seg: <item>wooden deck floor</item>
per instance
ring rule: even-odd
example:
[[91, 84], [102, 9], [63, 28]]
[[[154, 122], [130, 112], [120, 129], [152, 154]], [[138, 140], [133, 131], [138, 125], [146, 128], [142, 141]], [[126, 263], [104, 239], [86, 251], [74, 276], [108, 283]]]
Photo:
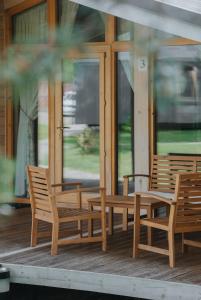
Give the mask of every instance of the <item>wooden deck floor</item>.
[[[22, 283], [50, 285], [53, 286], [105, 292], [128, 296], [139, 297], [149, 299], [201, 299], [201, 253], [200, 249], [192, 248], [182, 257], [180, 250], [180, 237], [176, 239], [177, 247], [176, 268], [171, 270], [168, 266], [168, 258], [164, 256], [143, 251], [139, 258], [135, 259], [131, 258], [132, 244], [132, 226], [128, 232], [123, 232], [119, 229], [115, 230], [114, 236], [108, 236], [108, 249], [107, 253], [103, 253], [99, 244], [78, 245], [64, 246], [59, 248], [59, 255], [55, 257], [50, 256], [50, 244], [43, 244], [49, 240], [42, 242], [39, 247], [33, 249], [29, 248], [30, 238], [30, 224], [31, 218], [29, 209], [19, 209], [14, 216], [2, 220], [0, 226], [0, 263], [10, 268], [13, 282]], [[163, 236], [156, 232], [157, 243], [165, 246], [166, 241]]]

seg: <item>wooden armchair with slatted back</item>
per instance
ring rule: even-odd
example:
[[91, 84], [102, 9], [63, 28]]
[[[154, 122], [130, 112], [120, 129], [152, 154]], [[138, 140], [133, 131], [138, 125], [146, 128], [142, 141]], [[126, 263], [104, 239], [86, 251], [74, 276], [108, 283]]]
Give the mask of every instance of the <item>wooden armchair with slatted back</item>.
[[[135, 197], [135, 210], [134, 233], [133, 256], [136, 257], [140, 250], [145, 250], [162, 254], [169, 256], [169, 263], [170, 267], [175, 267], [175, 254], [174, 235], [177, 233], [182, 233], [182, 243], [187, 244], [185, 239], [183, 238], [185, 233], [197, 232], [201, 232], [201, 173], [182, 173], [175, 175], [176, 179], [176, 184], [175, 188], [174, 199], [169, 199], [159, 196], [153, 194], [153, 198], [168, 204], [170, 208], [170, 212], [168, 217], [140, 219], [140, 199], [146, 195], [146, 193], [137, 193]], [[166, 231], [168, 234], [168, 249], [162, 249], [158, 247], [147, 245], [140, 243], [140, 225], [141, 225]]]
[[[105, 188], [79, 188], [61, 192], [54, 194], [50, 182], [50, 175], [48, 169], [32, 166], [28, 166], [27, 168], [28, 174], [30, 198], [31, 200], [32, 216], [31, 247], [36, 246], [38, 238], [43, 236], [44, 233], [38, 232], [38, 222], [39, 220], [53, 224], [52, 225], [52, 237], [51, 254], [56, 256], [58, 249], [58, 245], [76, 244], [81, 243], [102, 242], [102, 251], [106, 251], [106, 227], [105, 204]], [[77, 238], [59, 239], [59, 227], [61, 223], [66, 223], [75, 221], [80, 222], [85, 220], [89, 221], [93, 219], [99, 219], [101, 222], [101, 234], [98, 236], [81, 236]], [[100, 191], [101, 203], [101, 211], [93, 211], [93, 212], [83, 208], [80, 204], [82, 200], [82, 193], [85, 192], [87, 193]], [[61, 197], [67, 194], [76, 194], [78, 197], [78, 208], [74, 208], [60, 207], [57, 202], [57, 196]]]
[[[171, 155], [154, 155], [151, 164], [151, 170], [150, 175], [144, 174], [133, 174], [124, 176], [124, 195], [128, 195], [129, 189], [129, 181], [131, 178], [142, 177], [148, 177], [148, 183], [147, 192], [156, 194], [156, 195], [169, 198], [172, 197], [175, 191], [176, 178], [175, 175], [180, 173], [189, 172], [201, 172], [201, 156], [197, 156]], [[124, 210], [124, 216], [123, 218], [124, 228], [128, 228], [127, 227], [128, 210]]]

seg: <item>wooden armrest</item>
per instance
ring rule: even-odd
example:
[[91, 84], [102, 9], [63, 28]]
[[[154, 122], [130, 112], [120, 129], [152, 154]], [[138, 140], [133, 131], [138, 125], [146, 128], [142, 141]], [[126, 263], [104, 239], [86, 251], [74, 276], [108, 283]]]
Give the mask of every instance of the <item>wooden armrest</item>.
[[124, 175], [123, 177], [124, 179], [127, 178], [141, 177], [148, 177], [149, 179], [150, 175], [146, 174], [131, 174], [129, 175]]
[[62, 183], [54, 184], [50, 185], [53, 187], [66, 186], [79, 186], [83, 184], [80, 182], [70, 182], [72, 183], [68, 182], [70, 183], [64, 182]]
[[140, 198], [141, 200], [141, 196], [142, 197], [152, 198], [168, 204], [171, 205], [175, 205], [176, 203], [177, 202], [171, 199], [168, 199], [164, 197], [149, 193], [145, 193], [141, 192], [143, 193], [136, 193], [135, 192], [136, 196], [140, 196], [139, 200]]

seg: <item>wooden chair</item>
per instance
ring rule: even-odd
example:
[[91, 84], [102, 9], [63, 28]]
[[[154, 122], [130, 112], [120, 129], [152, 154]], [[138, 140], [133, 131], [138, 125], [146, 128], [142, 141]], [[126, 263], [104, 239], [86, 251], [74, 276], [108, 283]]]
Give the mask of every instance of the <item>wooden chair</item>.
[[[102, 242], [102, 250], [106, 252], [106, 228], [105, 205], [105, 188], [81, 188], [65, 191], [58, 193], [53, 193], [51, 184], [50, 183], [50, 175], [48, 169], [31, 166], [27, 167], [28, 172], [30, 196], [31, 200], [32, 216], [31, 247], [36, 246], [38, 237], [42, 237], [43, 233], [38, 232], [38, 221], [41, 220], [52, 224], [52, 236], [51, 255], [56, 255], [58, 250], [58, 245], [64, 245], [81, 243]], [[78, 223], [84, 220], [89, 221], [93, 219], [100, 219], [102, 228], [101, 235], [92, 237], [92, 236], [83, 237], [68, 239], [59, 239], [59, 225], [62, 223], [77, 221]], [[88, 210], [82, 208], [82, 197], [81, 199], [82, 192], [95, 192], [100, 191], [101, 203], [101, 211], [95, 211], [91, 212]], [[78, 204], [78, 208], [58, 207], [56, 199], [57, 196], [61, 197], [67, 194], [71, 194], [73, 193], [77, 194]]]
[[[173, 200], [164, 198], [159, 196], [153, 195], [153, 198], [168, 204], [170, 208], [170, 212], [168, 217], [160, 218], [154, 218], [140, 219], [140, 203], [141, 197], [151, 194], [141, 193], [137, 193], [135, 197], [135, 203], [134, 207], [135, 211], [134, 232], [133, 255], [134, 257], [138, 256], [139, 250], [146, 250], [169, 256], [169, 263], [170, 267], [175, 267], [175, 254], [174, 237], [175, 233], [182, 233], [182, 243], [185, 244], [184, 233], [196, 232], [201, 231], [201, 173], [184, 173], [182, 174], [176, 174], [176, 184], [174, 196]], [[168, 250], [152, 246], [143, 244], [140, 243], [140, 224], [148, 227], [160, 229], [166, 231], [168, 234]]]

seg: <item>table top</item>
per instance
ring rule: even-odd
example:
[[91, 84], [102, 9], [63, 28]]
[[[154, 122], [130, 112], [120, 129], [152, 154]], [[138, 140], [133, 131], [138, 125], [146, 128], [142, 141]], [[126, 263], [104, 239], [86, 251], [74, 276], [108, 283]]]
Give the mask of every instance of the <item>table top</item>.
[[[125, 207], [132, 208], [134, 205], [134, 196], [113, 195], [108, 195], [107, 194], [105, 204], [106, 202], [106, 206], [115, 207]], [[151, 197], [142, 197], [141, 204], [141, 206], [154, 206], [152, 205], [161, 206], [165, 206], [166, 204], [162, 202]], [[96, 197], [88, 199], [88, 202], [92, 204], [93, 205], [100, 205], [100, 197]]]

